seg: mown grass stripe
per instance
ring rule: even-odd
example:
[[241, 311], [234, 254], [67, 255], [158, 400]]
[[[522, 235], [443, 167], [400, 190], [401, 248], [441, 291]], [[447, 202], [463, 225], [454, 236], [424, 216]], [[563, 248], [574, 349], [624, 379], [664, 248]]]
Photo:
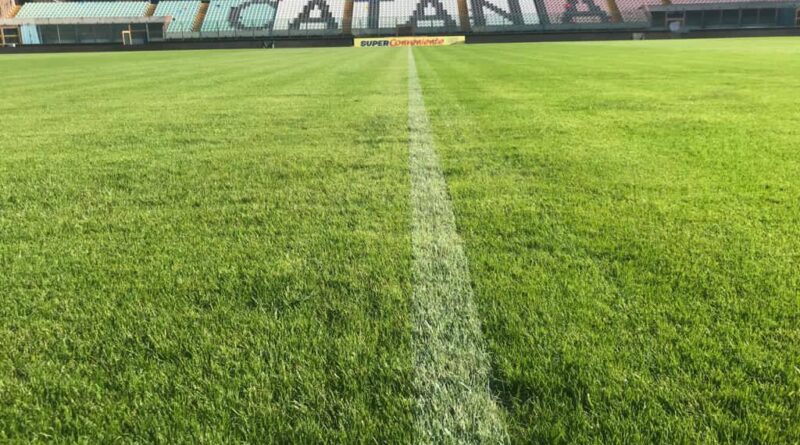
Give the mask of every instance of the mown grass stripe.
[[505, 443], [507, 435], [488, 387], [489, 361], [482, 343], [480, 323], [473, 301], [468, 265], [461, 240], [458, 234], [445, 180], [433, 144], [413, 52], [408, 50], [408, 110], [412, 219], [413, 287], [413, 342], [415, 362], [415, 431], [418, 443]]

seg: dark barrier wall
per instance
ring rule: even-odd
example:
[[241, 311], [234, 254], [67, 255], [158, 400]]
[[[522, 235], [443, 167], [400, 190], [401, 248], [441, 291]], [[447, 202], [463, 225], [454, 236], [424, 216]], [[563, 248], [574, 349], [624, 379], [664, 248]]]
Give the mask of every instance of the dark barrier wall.
[[131, 31], [132, 43], [144, 43], [155, 40], [163, 40], [163, 25], [154, 23], [142, 23], [140, 24], [74, 24], [44, 25], [36, 25], [38, 41], [43, 45], [71, 44], [122, 43], [122, 32], [126, 30]]
[[353, 46], [353, 39], [349, 37], [335, 37], [330, 38], [278, 39], [256, 40], [221, 40], [217, 41], [211, 40], [193, 41], [155, 42], [144, 45], [98, 44], [50, 45], [28, 45], [13, 47], [0, 47], [0, 54], [7, 53], [38, 53], [61, 52], [92, 52], [170, 50], [225, 49], [248, 49], [315, 47], [346, 47]]
[[[144, 45], [125, 46], [117, 44], [55, 45], [38, 45], [11, 47], [0, 47], [0, 54], [59, 52], [135, 51], [162, 50], [228, 49], [247, 48], [255, 49], [305, 47], [342, 47], [353, 46], [353, 39], [346, 37], [336, 38], [300, 39], [245, 40], [161, 42]], [[587, 41], [632, 40], [635, 34], [630, 32], [570, 32], [568, 33], [516, 33], [470, 34], [466, 36], [466, 44], [562, 41]], [[709, 38], [758, 37], [779, 36], [800, 36], [800, 29], [776, 29], [774, 30], [708, 30], [679, 34], [667, 32], [648, 32], [636, 33], [638, 37], [646, 39]]]
[[[630, 40], [634, 38], [634, 33], [628, 32], [572, 32], [570, 33], [550, 33], [546, 34], [534, 33], [517, 33], [513, 34], [501, 33], [486, 35], [473, 34], [467, 36], [466, 43], [470, 44], [491, 43], [508, 43], [562, 41], [592, 41], [615, 40]], [[702, 30], [678, 34], [662, 31], [635, 32], [638, 38], [655, 40], [670, 39], [703, 38], [725, 38], [758, 37], [800, 36], [800, 28], [794, 29], [756, 29], [734, 30]]]

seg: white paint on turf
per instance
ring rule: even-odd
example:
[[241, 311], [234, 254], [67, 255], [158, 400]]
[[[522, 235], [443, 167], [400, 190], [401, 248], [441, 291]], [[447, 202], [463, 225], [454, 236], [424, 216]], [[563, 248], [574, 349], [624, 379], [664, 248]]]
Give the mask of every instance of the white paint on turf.
[[458, 234], [446, 183], [434, 147], [412, 50], [408, 50], [408, 109], [412, 218], [413, 286], [413, 333], [415, 369], [415, 431], [417, 443], [507, 443], [507, 436], [499, 411], [489, 391], [489, 360], [483, 344], [479, 319], [474, 304], [468, 265], [461, 239]]

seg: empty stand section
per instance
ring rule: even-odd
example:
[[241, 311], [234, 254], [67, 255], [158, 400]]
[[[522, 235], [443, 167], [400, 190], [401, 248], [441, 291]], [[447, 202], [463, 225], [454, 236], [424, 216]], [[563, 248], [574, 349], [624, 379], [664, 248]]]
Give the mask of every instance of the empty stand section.
[[540, 23], [540, 17], [534, 0], [467, 0], [468, 9], [472, 27], [476, 31], [480, 31], [484, 29], [512, 29], [518, 27], [522, 29], [529, 25], [536, 25]]
[[170, 0], [159, 2], [155, 11], [154, 15], [158, 17], [172, 17], [166, 30], [169, 33], [187, 33], [192, 31], [195, 19], [201, 6], [200, 2], [196, 0]]
[[683, 4], [702, 4], [717, 3], [721, 4], [726, 3], [754, 3], [754, 0], [671, 0], [671, 3], [676, 5]]
[[605, 0], [543, 0], [548, 16], [550, 23], [556, 25], [566, 25], [600, 23], [611, 23], [611, 13]]
[[343, 28], [345, 5], [345, 0], [284, 0], [279, 2], [273, 30], [279, 34], [305, 33], [311, 31], [318, 31], [314, 33], [340, 33]]
[[620, 14], [621, 21], [625, 23], [647, 23], [646, 7], [660, 5], [664, 4], [664, 0], [615, 0]]
[[355, 0], [353, 15], [353, 25], [354, 33], [358, 30], [377, 30], [390, 31], [399, 27], [410, 28], [419, 33], [426, 32], [459, 32], [461, 20], [458, 5], [458, 0]]
[[114, 1], [112, 2], [74, 2], [64, 3], [34, 2], [24, 4], [17, 14], [16, 18], [84, 18], [107, 17], [140, 17], [145, 15], [149, 2]]
[[[20, 7], [11, 0], [0, 0], [4, 18], [17, 18], [4, 22], [5, 44], [21, 39], [23, 44], [50, 43], [91, 43], [116, 42], [121, 30], [111, 26], [94, 26], [100, 24], [139, 28], [140, 42], [185, 38], [253, 38], [274, 36], [377, 35], [428, 35], [462, 33], [553, 31], [665, 29], [676, 21], [687, 29], [757, 27], [800, 27], [800, 14], [796, 3], [770, 2], [753, 2], [749, 0], [209, 0], [163, 0], [157, 3], [142, 1], [107, 1], [29, 2]], [[38, 21], [34, 19], [63, 19]]]
[[260, 35], [276, 34], [281, 35], [308, 34], [312, 35], [329, 34], [341, 34], [344, 28], [346, 0], [282, 0], [278, 2], [270, 0], [211, 0], [202, 18], [203, 13], [201, 5], [197, 15], [202, 20], [195, 20], [195, 25], [202, 23], [197, 30], [207, 35], [214, 33], [221, 35], [249, 35], [253, 33]]
[[275, 3], [265, 0], [211, 0], [200, 30], [205, 33], [214, 32], [221, 32], [234, 33], [238, 31], [267, 31], [271, 29], [276, 13]]

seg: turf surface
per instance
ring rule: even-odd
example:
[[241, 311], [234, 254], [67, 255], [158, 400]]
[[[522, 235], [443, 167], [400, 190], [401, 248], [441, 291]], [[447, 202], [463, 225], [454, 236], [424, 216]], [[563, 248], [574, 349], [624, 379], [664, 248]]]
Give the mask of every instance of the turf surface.
[[[0, 139], [0, 439], [83, 441], [407, 442], [413, 439], [413, 377], [406, 49], [329, 49], [4, 56], [0, 65], [6, 111]], [[797, 443], [800, 439], [800, 142], [799, 41], [791, 39], [495, 45], [414, 49], [432, 130], [470, 266], [476, 302], [492, 366], [491, 387], [513, 442], [631, 443], [682, 442]]]
[[8, 82], [8, 108], [20, 111], [0, 142], [0, 290], [0, 437], [111, 440], [121, 437], [146, 443], [181, 436], [189, 442], [260, 441], [307, 443], [322, 441], [401, 441], [411, 429], [410, 254], [407, 163], [405, 53], [365, 53], [356, 59], [341, 51], [211, 52], [29, 56], [3, 59], [0, 70]]
[[800, 156], [800, 95], [795, 78], [800, 69], [800, 41], [793, 39], [600, 43], [476, 47], [418, 51], [418, 65], [442, 160], [473, 273], [474, 284], [494, 365], [494, 392], [507, 408], [509, 429], [517, 441], [631, 443], [788, 443], [800, 441]]

